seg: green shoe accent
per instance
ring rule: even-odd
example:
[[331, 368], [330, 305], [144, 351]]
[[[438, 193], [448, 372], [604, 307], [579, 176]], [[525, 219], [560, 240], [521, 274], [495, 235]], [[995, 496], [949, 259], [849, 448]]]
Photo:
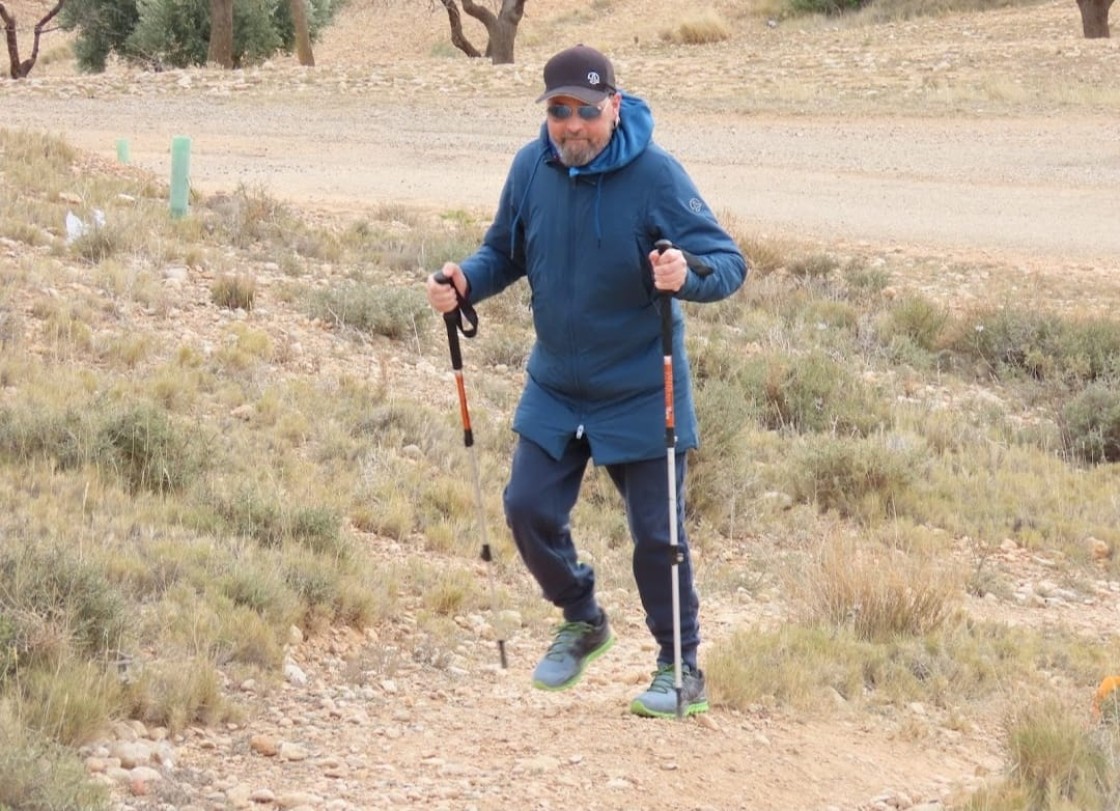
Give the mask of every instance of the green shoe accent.
[[[659, 665], [659, 669], [653, 672], [653, 679], [649, 688], [633, 700], [630, 706], [631, 713], [644, 717], [659, 718], [677, 718], [677, 697], [674, 681], [674, 669], [672, 665]], [[709, 705], [705, 692], [705, 685], [703, 672], [684, 666], [682, 670], [682, 688], [681, 692], [682, 716], [691, 716], [709, 711]]]

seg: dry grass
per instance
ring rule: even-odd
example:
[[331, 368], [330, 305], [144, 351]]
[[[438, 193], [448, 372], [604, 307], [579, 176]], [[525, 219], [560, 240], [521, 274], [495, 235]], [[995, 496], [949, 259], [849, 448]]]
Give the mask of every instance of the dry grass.
[[[478, 521], [448, 380], [440, 327], [418, 293], [422, 270], [471, 251], [485, 218], [384, 203], [352, 220], [304, 218], [257, 187], [194, 202], [192, 217], [170, 222], [162, 185], [138, 172], [104, 172], [58, 138], [0, 130], [0, 232], [13, 256], [0, 282], [0, 419], [0, 531], [38, 555], [51, 537], [82, 561], [81, 588], [39, 595], [28, 577], [3, 570], [0, 705], [21, 701], [0, 748], [0, 803], [19, 808], [43, 791], [70, 792], [56, 807], [98, 807], [68, 781], [82, 772], [72, 755], [43, 741], [83, 741], [108, 717], [121, 714], [179, 729], [236, 718], [241, 708], [220, 689], [222, 674], [275, 679], [291, 624], [314, 634], [334, 625], [377, 628], [384, 642], [364, 669], [391, 676], [401, 657], [448, 668], [468, 640], [494, 632], [463, 617], [486, 615], [491, 606], [478, 561]], [[701, 588], [716, 604], [743, 590], [795, 607], [780, 630], [743, 623], [731, 631], [707, 664], [716, 703], [742, 710], [761, 704], [794, 714], [836, 707], [881, 712], [918, 700], [944, 712], [943, 724], [1013, 702], [1017, 689], [1081, 691], [1116, 659], [1115, 644], [960, 620], [970, 595], [1007, 593], [985, 562], [960, 559], [959, 537], [989, 551], [1009, 539], [1060, 562], [1062, 582], [1116, 575], [1117, 556], [1094, 563], [1087, 538], [1115, 547], [1116, 470], [1071, 454], [1054, 403], [1076, 398], [1092, 375], [1116, 382], [1094, 357], [1116, 360], [1106, 328], [1075, 352], [1036, 341], [1014, 369], [983, 346], [957, 344], [966, 318], [917, 295], [896, 295], [909, 269], [751, 232], [731, 223], [757, 273], [740, 297], [695, 311], [689, 331], [705, 445], [693, 459], [689, 514]], [[491, 330], [468, 348], [471, 391], [485, 491], [483, 509], [497, 553], [498, 601], [531, 624], [550, 615], [523, 578], [502, 520], [500, 492], [510, 446], [508, 425], [530, 336], [528, 298], [516, 290], [486, 305]], [[975, 808], [1012, 808], [1026, 796], [1091, 806], [1116, 779], [1116, 764], [1041, 710], [1008, 723], [1013, 770], [1005, 794]], [[591, 472], [574, 521], [607, 593], [630, 585], [629, 537], [609, 480]], [[745, 19], [726, 6], [682, 21], [670, 40], [719, 47]], [[977, 84], [927, 89], [950, 106], [979, 97], [1019, 104], [1023, 89], [982, 75]], [[111, 227], [68, 246], [59, 228], [76, 187], [82, 215], [104, 209]], [[1047, 91], [1076, 103], [1116, 105], [1115, 89], [1060, 88]], [[818, 97], [821, 91], [786, 78], [765, 86], [787, 105]], [[136, 622], [124, 634], [94, 597], [109, 593]], [[123, 687], [116, 675], [118, 649], [143, 665]], [[415, 634], [403, 648], [388, 617], [415, 617]], [[1084, 337], [1074, 321], [1046, 321], [1050, 333]], [[111, 651], [81, 645], [89, 631], [114, 640]], [[1014, 338], [1017, 317], [985, 324]], [[904, 5], [881, 4], [897, 20], [912, 14]], [[783, 16], [772, 2], [752, 7], [764, 16]], [[68, 689], [87, 700], [65, 705], [58, 696]], [[40, 775], [46, 746], [54, 777]]]

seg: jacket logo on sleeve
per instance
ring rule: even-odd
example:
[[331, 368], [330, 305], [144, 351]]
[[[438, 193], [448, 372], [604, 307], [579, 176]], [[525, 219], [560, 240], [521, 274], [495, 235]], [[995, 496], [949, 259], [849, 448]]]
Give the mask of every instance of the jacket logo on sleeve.
[[688, 202], [688, 206], [691, 211], [695, 213], [701, 212], [703, 208], [703, 204], [700, 199], [693, 197]]

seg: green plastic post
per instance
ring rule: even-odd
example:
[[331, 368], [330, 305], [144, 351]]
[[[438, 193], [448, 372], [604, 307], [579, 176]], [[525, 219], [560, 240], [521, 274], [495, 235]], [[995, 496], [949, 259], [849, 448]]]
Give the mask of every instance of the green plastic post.
[[129, 143], [127, 139], [122, 138], [117, 140], [116, 145], [116, 150], [118, 161], [127, 165], [130, 161], [130, 150]]
[[189, 182], [190, 138], [185, 136], [176, 136], [172, 138], [171, 154], [172, 152], [171, 171], [170, 204], [171, 214], [174, 219], [184, 216], [188, 211]]

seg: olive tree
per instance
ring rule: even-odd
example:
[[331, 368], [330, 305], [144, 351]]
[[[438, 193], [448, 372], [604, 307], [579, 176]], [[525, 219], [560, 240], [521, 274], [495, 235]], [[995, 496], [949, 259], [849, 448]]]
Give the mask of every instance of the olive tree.
[[103, 71], [111, 54], [131, 63], [157, 70], [211, 64], [232, 68], [260, 62], [279, 52], [291, 52], [297, 44], [301, 22], [307, 22], [307, 59], [310, 55], [310, 42], [333, 15], [337, 0], [301, 0], [295, 15], [293, 0], [67, 0], [62, 16], [63, 27], [78, 30], [74, 52], [82, 69], [93, 72]]

